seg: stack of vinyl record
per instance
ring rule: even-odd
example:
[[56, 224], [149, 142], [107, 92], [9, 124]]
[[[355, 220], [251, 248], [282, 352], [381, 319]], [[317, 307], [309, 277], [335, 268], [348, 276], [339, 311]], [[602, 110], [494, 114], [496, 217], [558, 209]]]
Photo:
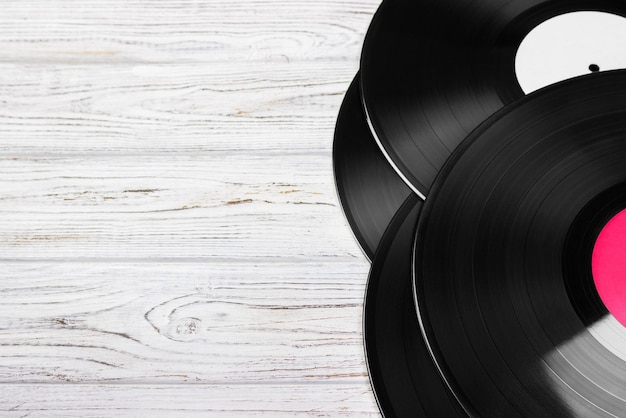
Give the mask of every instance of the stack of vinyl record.
[[336, 184], [346, 218], [371, 265], [364, 307], [364, 342], [370, 378], [382, 414], [387, 417], [626, 417], [626, 69], [626, 4], [626, 0], [385, 0], [375, 15], [364, 42], [360, 70], [346, 94], [336, 125], [333, 154]]

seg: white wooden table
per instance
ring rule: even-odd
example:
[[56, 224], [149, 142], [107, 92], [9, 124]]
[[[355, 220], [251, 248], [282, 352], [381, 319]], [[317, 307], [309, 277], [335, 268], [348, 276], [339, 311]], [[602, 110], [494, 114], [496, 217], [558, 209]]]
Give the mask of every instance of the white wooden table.
[[362, 344], [362, 303], [369, 266], [348, 229], [335, 194], [330, 161], [334, 122], [344, 93], [357, 68], [364, 34], [379, 0], [267, 0], [4, 0], [0, 6], [0, 265], [0, 415], [9, 417], [38, 416], [294, 416], [378, 416], [367, 377]]

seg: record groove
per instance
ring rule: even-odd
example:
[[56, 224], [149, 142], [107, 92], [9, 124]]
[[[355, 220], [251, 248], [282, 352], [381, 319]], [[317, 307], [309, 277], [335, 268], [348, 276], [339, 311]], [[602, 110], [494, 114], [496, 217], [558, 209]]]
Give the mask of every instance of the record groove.
[[360, 99], [359, 74], [357, 74], [346, 93], [337, 119], [333, 147], [333, 161], [335, 182], [344, 213], [359, 244], [368, 259], [372, 260], [381, 238], [394, 215], [405, 200], [412, 192], [389, 165], [372, 136], [366, 121]]
[[568, 249], [572, 235], [591, 233], [626, 202], [626, 71], [614, 71], [576, 78], [540, 90], [503, 109], [474, 131], [454, 153], [440, 173], [424, 206], [416, 234], [414, 266], [414, 291], [425, 336], [440, 367], [463, 404], [481, 417], [595, 417], [624, 416], [626, 409], [626, 328], [599, 306], [591, 291], [582, 290], [574, 297], [571, 290], [580, 279], [567, 266], [576, 270], [588, 268], [572, 258], [581, 248]]
[[412, 252], [414, 233], [422, 202], [417, 196], [411, 194], [400, 208], [385, 232], [370, 271], [364, 307], [364, 337], [369, 374], [380, 409], [385, 417], [430, 417], [437, 416], [452, 417], [465, 415], [439, 374], [421, 335], [411, 289]]
[[561, 14], [580, 10], [601, 11], [626, 17], [626, 2], [622, 0], [515, 0], [504, 2], [497, 0], [392, 0], [383, 2], [373, 19], [365, 39], [361, 60], [361, 82], [363, 102], [375, 136], [393, 165], [416, 193], [426, 196], [436, 176], [448, 157], [467, 135], [496, 111], [524, 96], [515, 75], [515, 55], [520, 44], [526, 35], [541, 22]]

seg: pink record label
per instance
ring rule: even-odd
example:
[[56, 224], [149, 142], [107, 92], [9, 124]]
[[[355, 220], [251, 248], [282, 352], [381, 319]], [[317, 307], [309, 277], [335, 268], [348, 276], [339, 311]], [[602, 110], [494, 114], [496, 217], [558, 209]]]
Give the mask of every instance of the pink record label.
[[622, 325], [626, 326], [626, 210], [623, 210], [611, 219], [602, 230], [597, 239], [592, 254], [592, 272], [596, 288], [601, 299], [609, 311]]

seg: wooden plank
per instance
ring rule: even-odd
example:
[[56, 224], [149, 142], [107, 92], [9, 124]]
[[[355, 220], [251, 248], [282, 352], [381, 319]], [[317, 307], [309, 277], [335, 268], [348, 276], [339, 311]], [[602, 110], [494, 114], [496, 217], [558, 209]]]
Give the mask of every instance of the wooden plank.
[[303, 152], [330, 150], [335, 122], [341, 100], [358, 67], [354, 61], [279, 64], [229, 63], [205, 65], [173, 64], [132, 66], [124, 65], [0, 65], [0, 155], [11, 157], [63, 154], [119, 154], [186, 153], [195, 154], [208, 151], [236, 152], [253, 150], [289, 152], [295, 150]]
[[379, 1], [325, 0], [321, 2], [136, 0], [3, 1], [0, 28], [0, 260], [4, 276], [0, 286], [0, 416], [378, 416], [368, 381], [362, 345], [361, 312], [368, 266], [342, 217], [334, 191], [330, 153], [335, 120], [344, 92], [357, 69], [363, 36]]
[[59, 1], [37, 0], [3, 1], [0, 19], [0, 62], [50, 63], [87, 62], [99, 63], [122, 62], [214, 62], [239, 61], [280, 62], [306, 60], [357, 60], [363, 35], [380, 0], [350, 1], [337, 0], [307, 1], [246, 0], [230, 1], [219, 0], [199, 1], [173, 0], [71, 0]]
[[0, 259], [54, 259], [119, 258], [152, 259], [158, 258], [254, 260], [275, 259], [294, 259], [309, 260], [362, 258], [361, 253], [338, 205], [328, 154], [277, 153], [261, 155], [242, 151], [237, 153], [206, 153], [198, 156], [182, 155], [138, 157], [134, 156], [10, 158], [0, 159]]
[[249, 385], [106, 385], [0, 385], [0, 411], [4, 417], [47, 417], [51, 416], [76, 417], [118, 417], [122, 416], [143, 417], [237, 417], [258, 416], [281, 417], [302, 416], [321, 417], [336, 416], [380, 417], [375, 402], [367, 384], [357, 385], [321, 384], [301, 384], [279, 385], [268, 382], [267, 384]]
[[328, 381], [361, 384], [367, 381], [361, 334], [361, 310], [368, 265], [365, 261], [334, 263], [285, 263], [266, 261], [254, 265], [237, 263], [115, 262], [65, 263], [37, 262], [2, 263], [3, 279], [0, 283], [0, 382], [121, 382], [170, 383], [305, 382]]

